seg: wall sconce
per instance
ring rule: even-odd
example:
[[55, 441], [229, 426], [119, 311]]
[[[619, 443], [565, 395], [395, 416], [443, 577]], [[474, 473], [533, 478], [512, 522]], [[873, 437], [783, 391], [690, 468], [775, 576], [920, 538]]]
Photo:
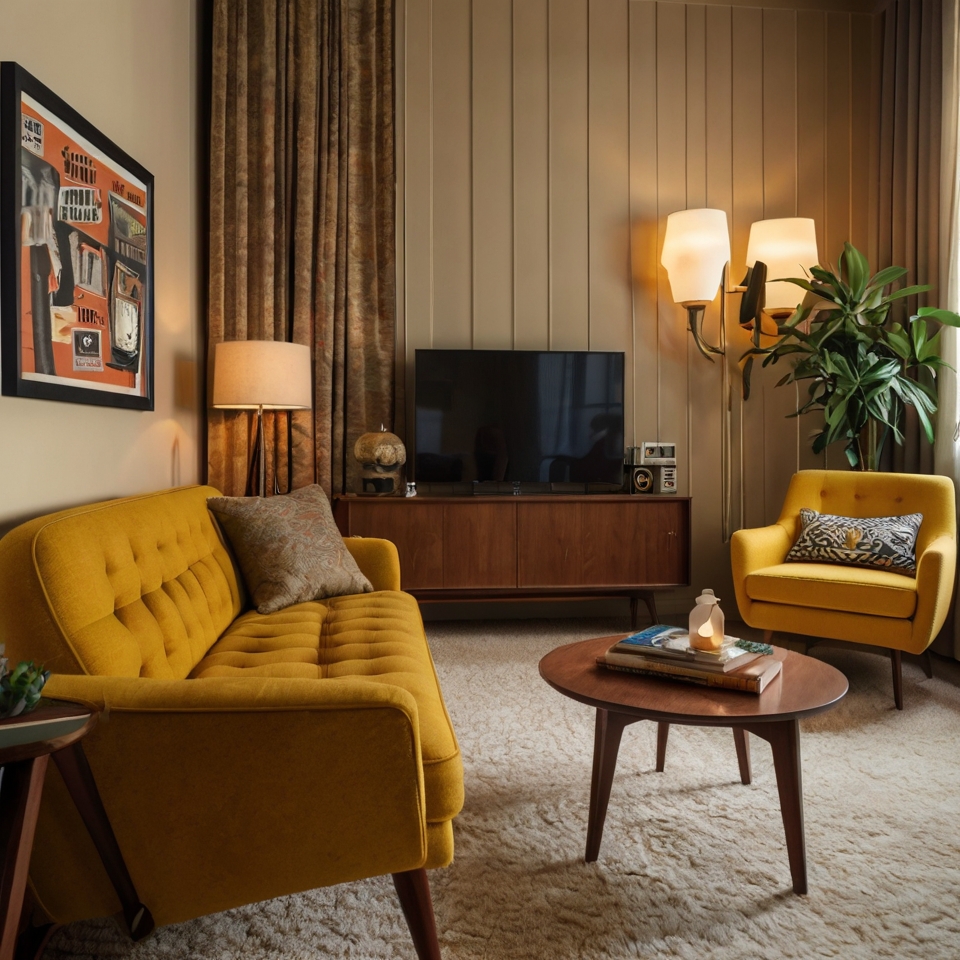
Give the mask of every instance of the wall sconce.
[[312, 369], [310, 349], [307, 345], [278, 341], [243, 340], [219, 342], [215, 346], [212, 407], [223, 409], [255, 409], [257, 413], [257, 442], [250, 466], [251, 476], [256, 465], [258, 473], [258, 490], [260, 498], [265, 496], [266, 456], [262, 418], [263, 410], [299, 410], [312, 408]]
[[675, 212], [668, 216], [661, 261], [668, 274], [673, 300], [687, 309], [689, 329], [700, 352], [713, 363], [713, 355], [724, 355], [722, 346], [712, 346], [703, 340], [702, 327], [705, 307], [715, 299], [718, 291], [724, 287], [726, 267], [731, 255], [726, 211], [702, 208]]
[[[749, 330], [761, 326], [764, 313], [775, 321], [789, 318], [802, 296], [796, 286], [781, 278], [801, 277], [819, 261], [814, 219], [805, 218], [782, 218], [757, 221], [752, 224], [747, 247], [747, 274], [743, 285], [746, 291], [741, 306], [740, 324]], [[776, 325], [770, 335], [777, 335]]]

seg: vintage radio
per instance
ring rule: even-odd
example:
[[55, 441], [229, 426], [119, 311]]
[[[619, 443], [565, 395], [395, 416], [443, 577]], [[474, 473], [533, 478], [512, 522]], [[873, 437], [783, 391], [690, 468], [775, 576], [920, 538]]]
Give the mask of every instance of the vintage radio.
[[630, 448], [634, 450], [639, 449], [639, 458], [636, 463], [647, 466], [676, 466], [676, 444], [657, 441], [652, 442], [643, 442], [639, 448]]
[[628, 487], [628, 492], [632, 494], [648, 494], [653, 492], [654, 482], [654, 478], [653, 469], [648, 467], [628, 464], [626, 468]]

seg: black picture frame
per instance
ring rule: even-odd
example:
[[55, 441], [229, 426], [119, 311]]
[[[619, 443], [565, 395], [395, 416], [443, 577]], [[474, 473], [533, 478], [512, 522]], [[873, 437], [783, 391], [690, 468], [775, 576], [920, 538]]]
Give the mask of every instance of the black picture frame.
[[19, 64], [0, 62], [0, 391], [4, 395], [146, 410], [154, 410], [154, 302], [153, 175]]

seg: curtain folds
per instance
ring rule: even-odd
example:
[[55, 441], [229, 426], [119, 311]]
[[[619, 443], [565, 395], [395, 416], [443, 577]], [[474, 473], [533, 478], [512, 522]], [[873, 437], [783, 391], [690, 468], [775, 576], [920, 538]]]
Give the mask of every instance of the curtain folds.
[[[939, 305], [940, 216], [941, 60], [942, 0], [892, 0], [881, 12], [882, 36], [880, 80], [878, 255], [874, 270], [896, 264], [909, 269], [904, 284], [932, 284], [933, 292], [899, 302], [897, 319], [903, 320], [923, 304]], [[932, 473], [934, 466], [933, 449], [923, 434], [913, 407], [906, 407], [903, 445], [886, 444], [882, 468], [903, 472]]]
[[[214, 0], [211, 118], [209, 356], [218, 341], [240, 339], [287, 340], [310, 345], [314, 362], [314, 410], [266, 415], [268, 488], [275, 474], [282, 490], [319, 482], [330, 495], [359, 487], [359, 470], [351, 451], [358, 435], [394, 420], [395, 288], [392, 0]], [[252, 440], [251, 416], [210, 409], [208, 424], [208, 481], [230, 495], [243, 495]]]
[[[940, 305], [960, 313], [960, 0], [943, 0], [943, 98], [941, 164], [940, 259]], [[957, 430], [960, 423], [960, 405], [956, 372], [945, 370], [940, 375], [936, 457], [936, 472], [950, 476], [960, 491], [960, 445], [957, 441]], [[960, 601], [955, 590], [953, 613], [934, 645], [935, 651], [960, 659]], [[960, 369], [960, 349], [956, 328], [944, 328], [941, 338], [941, 355], [956, 369]]]

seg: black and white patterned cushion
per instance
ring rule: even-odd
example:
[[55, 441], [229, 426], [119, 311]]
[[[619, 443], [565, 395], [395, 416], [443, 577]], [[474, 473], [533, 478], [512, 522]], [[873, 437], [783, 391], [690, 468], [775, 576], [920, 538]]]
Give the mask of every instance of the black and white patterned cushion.
[[919, 513], [900, 516], [865, 518], [853, 518], [824, 514], [808, 508], [801, 508], [800, 515], [802, 527], [800, 535], [786, 557], [787, 562], [822, 562], [872, 567], [912, 576], [916, 573], [915, 546], [923, 515]]

